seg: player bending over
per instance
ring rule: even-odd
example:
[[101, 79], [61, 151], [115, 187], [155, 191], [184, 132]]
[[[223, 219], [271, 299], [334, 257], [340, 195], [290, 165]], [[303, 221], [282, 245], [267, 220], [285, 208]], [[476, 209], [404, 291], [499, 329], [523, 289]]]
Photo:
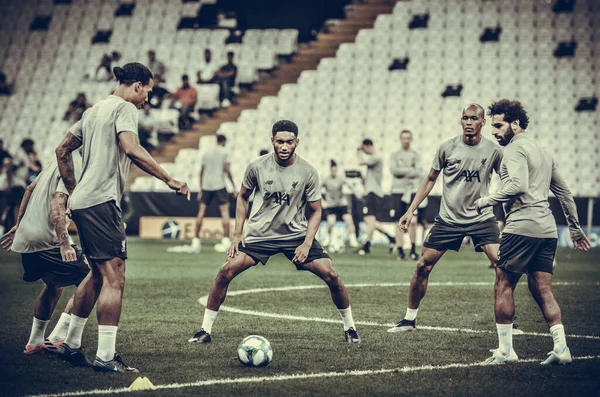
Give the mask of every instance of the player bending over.
[[[71, 242], [67, 230], [67, 219], [65, 215], [68, 193], [60, 178], [56, 161], [51, 166], [42, 171], [27, 188], [19, 209], [17, 223], [8, 233], [1, 237], [2, 248], [20, 253], [24, 270], [23, 281], [32, 282], [42, 279], [46, 285], [35, 302], [33, 323], [29, 339], [25, 347], [24, 354], [32, 354], [44, 351], [55, 353], [66, 337], [71, 317], [70, 312], [73, 305], [73, 297], [70, 298], [54, 329], [47, 339], [44, 338], [47, 325], [66, 286], [79, 285], [88, 273], [89, 269], [80, 249]], [[81, 158], [78, 153], [73, 157], [78, 180], [81, 168]]]
[[[236, 204], [236, 219], [232, 245], [228, 251], [228, 260], [220, 269], [210, 291], [201, 329], [188, 342], [210, 343], [212, 327], [220, 306], [224, 302], [229, 284], [239, 274], [258, 263], [265, 265], [271, 256], [282, 253], [295, 264], [298, 270], [307, 270], [319, 277], [328, 285], [333, 300], [343, 320], [345, 338], [348, 343], [361, 343], [353, 321], [348, 295], [344, 285], [333, 265], [329, 256], [315, 239], [321, 219], [321, 199], [319, 179], [316, 169], [302, 157], [294, 153], [298, 143], [298, 127], [292, 121], [282, 120], [274, 124], [272, 130], [272, 140], [274, 152], [260, 157], [248, 164]], [[246, 237], [242, 238], [242, 231], [248, 211], [248, 200], [254, 190], [256, 194], [247, 226]], [[307, 221], [305, 215], [306, 203], [311, 207], [312, 213]]]
[[473, 241], [476, 251], [484, 251], [492, 263], [496, 264], [500, 239], [500, 232], [491, 208], [486, 209], [478, 214], [473, 203], [475, 199], [488, 194], [492, 171], [498, 171], [502, 157], [501, 148], [492, 141], [484, 138], [480, 132], [485, 123], [485, 111], [479, 104], [470, 104], [463, 109], [461, 118], [462, 134], [449, 139], [442, 143], [438, 150], [429, 173], [418, 189], [412, 202], [398, 223], [398, 227], [407, 230], [413, 217], [413, 213], [430, 193], [436, 182], [439, 174], [443, 172], [443, 188], [440, 211], [430, 232], [423, 243], [422, 254], [417, 263], [416, 270], [411, 281], [406, 316], [394, 327], [387, 332], [413, 331], [416, 327], [416, 318], [420, 303], [426, 293], [430, 272], [447, 250], [459, 251], [465, 236], [470, 236]]
[[570, 364], [572, 359], [566, 340], [561, 318], [561, 312], [551, 290], [554, 257], [556, 252], [558, 235], [555, 220], [549, 207], [548, 198], [550, 190], [561, 204], [575, 248], [586, 251], [590, 248], [590, 243], [580, 226], [574, 200], [551, 155], [525, 132], [529, 121], [527, 113], [519, 102], [504, 99], [494, 103], [489, 108], [489, 114], [492, 118], [492, 133], [501, 145], [506, 147], [500, 170], [500, 175], [503, 185], [499, 191], [488, 196], [484, 195], [474, 203], [478, 211], [482, 213], [499, 203], [503, 203], [506, 214], [506, 223], [502, 236], [496, 270], [495, 297], [494, 309], [499, 342], [499, 348], [492, 350], [493, 354], [486, 362], [496, 364], [518, 361], [518, 357], [513, 348], [512, 333], [512, 321], [514, 314], [514, 290], [522, 274], [527, 273], [529, 290], [543, 313], [554, 342], [554, 347], [542, 364]]

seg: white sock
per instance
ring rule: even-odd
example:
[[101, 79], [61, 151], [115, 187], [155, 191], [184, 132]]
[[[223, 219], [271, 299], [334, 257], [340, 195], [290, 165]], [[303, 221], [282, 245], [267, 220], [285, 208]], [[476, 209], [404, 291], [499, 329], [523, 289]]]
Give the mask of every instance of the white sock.
[[501, 354], [507, 356], [511, 353], [513, 344], [512, 337], [513, 323], [509, 324], [496, 324], [499, 342], [499, 349]]
[[88, 318], [81, 318], [71, 313], [71, 318], [67, 335], [65, 339], [65, 343], [71, 348], [76, 349], [81, 347], [81, 343], [82, 335]]
[[556, 324], [550, 328], [550, 332], [552, 336], [554, 343], [554, 349], [553, 349], [555, 353], [561, 353], [567, 348], [565, 333], [563, 324]]
[[63, 340], [66, 338], [69, 328], [70, 321], [71, 317], [70, 314], [63, 312], [60, 317], [52, 332], [49, 336], [48, 339], [52, 342]]
[[218, 314], [218, 311], [213, 311], [207, 308], [205, 311], [203, 319], [202, 327], [206, 332], [210, 334], [211, 333], [213, 324]]
[[406, 314], [404, 318], [404, 319], [408, 320], [413, 321], [416, 319], [419, 308], [415, 309], [407, 308]]
[[104, 325], [98, 325], [98, 344], [96, 356], [104, 361], [110, 361], [114, 358], [115, 352], [116, 338], [118, 326]]
[[198, 238], [193, 238], [191, 243], [191, 247], [194, 248], [200, 248], [201, 246], [201, 240]]
[[49, 320], [40, 320], [34, 317], [33, 318], [32, 327], [28, 343], [27, 344], [31, 346], [37, 346], [41, 345], [44, 341], [44, 337], [45, 333]]
[[354, 328], [356, 330], [351, 309], [351, 306], [347, 306], [349, 307], [345, 309], [338, 309], [339, 312], [343, 321], [344, 327], [344, 331], [346, 331], [350, 328]]

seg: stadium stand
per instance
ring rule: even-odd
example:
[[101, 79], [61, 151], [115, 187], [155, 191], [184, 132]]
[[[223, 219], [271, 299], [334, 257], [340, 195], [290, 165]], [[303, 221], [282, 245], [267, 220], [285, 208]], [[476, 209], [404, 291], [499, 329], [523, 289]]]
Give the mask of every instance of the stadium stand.
[[[335, 57], [322, 59], [316, 71], [303, 71], [296, 84], [284, 84], [277, 96], [263, 96], [257, 109], [243, 109], [236, 123], [223, 123], [218, 132], [228, 136], [228, 146], [236, 155], [233, 165], [234, 175], [241, 175], [246, 165], [267, 142], [271, 125], [278, 119], [288, 118], [299, 123], [301, 146], [297, 150], [325, 174], [330, 159], [336, 159], [343, 169], [356, 169], [355, 149], [360, 139], [370, 136], [385, 158], [398, 147], [398, 132], [405, 127], [415, 132], [414, 148], [423, 154], [424, 167], [433, 157], [438, 143], [458, 133], [458, 122], [461, 109], [467, 103], [476, 102], [486, 106], [503, 96], [522, 100], [531, 115], [530, 132], [554, 154], [575, 195], [593, 197], [600, 195], [600, 178], [598, 174], [600, 143], [598, 137], [600, 114], [594, 111], [575, 112], [580, 98], [597, 96], [600, 67], [597, 35], [600, 30], [600, 3], [590, 0], [578, 0], [572, 12], [554, 13], [551, 4], [545, 1], [488, 0], [398, 1], [392, 13], [379, 15], [373, 29], [359, 30], [355, 43], [341, 44]], [[186, 150], [174, 163], [180, 172], [192, 171], [187, 180], [196, 180], [199, 155], [193, 156]], [[558, 57], [553, 53], [561, 41], [577, 41], [575, 55]], [[408, 70], [387, 71], [391, 61], [398, 57], [410, 57]], [[487, 28], [502, 28], [498, 41], [479, 41]], [[209, 149], [213, 138], [200, 139], [200, 153]], [[420, 16], [419, 28], [409, 28], [416, 15]], [[385, 167], [384, 187], [392, 182]], [[141, 189], [146, 182], [140, 181], [131, 186], [135, 190]], [[451, 86], [453, 95], [443, 95], [447, 86]]]

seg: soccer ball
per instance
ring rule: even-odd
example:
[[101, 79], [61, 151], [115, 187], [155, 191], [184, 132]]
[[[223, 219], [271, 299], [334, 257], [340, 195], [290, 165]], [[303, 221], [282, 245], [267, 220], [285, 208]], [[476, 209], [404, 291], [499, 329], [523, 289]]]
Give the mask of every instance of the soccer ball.
[[343, 239], [341, 238], [335, 238], [330, 242], [329, 247], [329, 251], [332, 253], [336, 254], [344, 252], [345, 247], [345, 243]]
[[254, 367], [262, 367], [266, 366], [271, 362], [273, 355], [273, 351], [268, 340], [261, 336], [257, 335], [251, 335], [244, 338], [240, 343], [237, 350], [239, 362], [245, 366]]

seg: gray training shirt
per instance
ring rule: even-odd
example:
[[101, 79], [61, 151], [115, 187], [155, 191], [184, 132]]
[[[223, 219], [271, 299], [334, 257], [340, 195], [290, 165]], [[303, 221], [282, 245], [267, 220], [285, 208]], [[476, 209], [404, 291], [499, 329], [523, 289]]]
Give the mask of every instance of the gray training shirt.
[[[56, 192], [68, 194], [66, 189], [60, 178], [56, 159], [52, 164], [41, 172], [37, 177], [35, 181], [36, 185], [32, 193], [26, 210], [15, 236], [11, 249], [12, 251], [20, 253], [30, 253], [48, 250], [59, 247], [59, 243], [51, 217], [51, 202]], [[74, 165], [76, 180], [78, 180], [81, 174], [81, 157], [78, 152], [74, 152], [72, 157]]]
[[204, 172], [202, 176], [202, 184], [201, 189], [204, 191], [216, 191], [227, 188], [225, 180], [226, 175], [224, 170], [225, 164], [230, 164], [230, 154], [223, 146], [218, 146], [211, 151], [205, 154], [202, 159], [202, 166], [204, 166]]
[[81, 179], [74, 190], [71, 199], [71, 209], [76, 210], [84, 209], [114, 200], [118, 208], [126, 186], [131, 161], [119, 144], [118, 135], [122, 132], [129, 131], [138, 135], [138, 111], [135, 105], [115, 95], [111, 95], [84, 112], [82, 119], [73, 126], [70, 131], [73, 135], [82, 140], [83, 152], [83, 167]]
[[571, 192], [560, 174], [552, 157], [539, 143], [526, 134], [522, 133], [514, 137], [504, 151], [504, 157], [500, 170], [500, 175], [503, 185], [499, 191], [487, 197], [483, 197], [477, 202], [482, 207], [492, 206], [503, 202], [506, 214], [506, 226], [502, 232], [538, 238], [558, 238], [555, 220], [549, 207], [548, 198], [550, 190], [560, 202], [567, 221], [571, 236], [575, 241], [584, 236], [579, 223], [575, 204]]
[[414, 150], [410, 148], [406, 150], [402, 148], [390, 154], [390, 170], [393, 177], [391, 192], [393, 194], [410, 194], [417, 191], [422, 172], [420, 166], [420, 155]]
[[443, 142], [439, 149], [433, 161], [432, 168], [437, 171], [443, 171], [443, 190], [439, 217], [446, 223], [458, 225], [470, 224], [495, 218], [491, 208], [484, 209], [480, 215], [475, 209], [474, 202], [483, 196], [488, 195], [492, 171], [498, 172], [502, 158], [502, 150], [500, 146], [483, 137], [480, 143], [475, 146], [469, 146], [462, 141], [462, 135], [458, 135]]
[[334, 179], [330, 174], [323, 182], [322, 186], [326, 192], [326, 203], [328, 208], [341, 207], [346, 207], [348, 203], [347, 199], [343, 192], [343, 186], [347, 184], [345, 177], [337, 175]]
[[383, 160], [381, 156], [373, 154], [365, 156], [365, 161], [367, 168], [366, 175], [364, 181], [364, 194], [367, 195], [371, 192], [380, 197], [383, 197], [382, 183], [383, 171]]
[[247, 189], [256, 191], [246, 231], [246, 242], [255, 242], [267, 240], [288, 240], [305, 237], [307, 230], [307, 220], [305, 216], [306, 202], [314, 202], [321, 199], [319, 178], [316, 169], [308, 162], [298, 155], [294, 164], [287, 167], [282, 167], [275, 162], [274, 153], [270, 153], [253, 160], [247, 167], [242, 185]]

